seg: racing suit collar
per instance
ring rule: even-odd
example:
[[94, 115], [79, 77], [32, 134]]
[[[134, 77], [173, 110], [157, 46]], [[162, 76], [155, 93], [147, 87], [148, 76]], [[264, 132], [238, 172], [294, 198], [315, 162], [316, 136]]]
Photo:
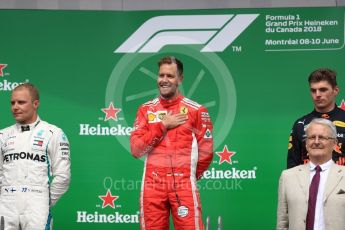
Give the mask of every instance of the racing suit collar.
[[178, 104], [183, 98], [183, 97], [180, 93], [176, 98], [168, 100], [161, 97], [159, 97], [159, 100], [160, 102], [163, 107], [167, 107]]
[[16, 127], [18, 131], [22, 132], [29, 131], [33, 129], [39, 124], [41, 120], [40, 120], [39, 116], [38, 116], [36, 121], [30, 124], [24, 124], [16, 123]]
[[313, 113], [317, 115], [322, 118], [328, 119], [334, 115], [339, 108], [338, 108], [336, 104], [335, 103], [334, 109], [330, 111], [325, 113], [321, 113], [317, 111], [314, 109]]

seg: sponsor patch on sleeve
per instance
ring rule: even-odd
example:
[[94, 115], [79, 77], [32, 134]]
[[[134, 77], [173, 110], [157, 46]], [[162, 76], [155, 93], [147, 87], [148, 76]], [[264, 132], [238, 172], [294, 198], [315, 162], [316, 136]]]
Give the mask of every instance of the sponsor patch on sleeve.
[[345, 122], [340, 121], [336, 120], [337, 121], [333, 121], [333, 124], [336, 126], [341, 127], [345, 127]]
[[204, 135], [204, 139], [212, 139], [212, 132], [208, 129], [206, 129], [206, 131]]

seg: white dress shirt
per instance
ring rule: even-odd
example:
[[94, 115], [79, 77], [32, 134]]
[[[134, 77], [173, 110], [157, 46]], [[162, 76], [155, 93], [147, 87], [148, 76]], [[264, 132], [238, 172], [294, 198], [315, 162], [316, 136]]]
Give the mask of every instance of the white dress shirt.
[[[325, 230], [324, 216], [323, 213], [323, 196], [327, 179], [330, 167], [334, 164], [333, 160], [332, 159], [327, 162], [321, 165], [320, 166], [322, 170], [320, 173], [320, 179], [317, 197], [314, 224], [314, 230]], [[316, 165], [311, 162], [309, 162], [310, 178], [310, 184], [312, 179], [316, 172], [315, 169]]]

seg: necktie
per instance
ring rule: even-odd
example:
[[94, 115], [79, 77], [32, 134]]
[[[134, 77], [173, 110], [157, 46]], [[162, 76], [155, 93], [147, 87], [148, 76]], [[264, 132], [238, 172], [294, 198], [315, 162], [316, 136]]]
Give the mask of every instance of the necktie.
[[320, 166], [316, 166], [315, 168], [316, 172], [312, 179], [309, 189], [309, 193], [308, 208], [306, 224], [306, 230], [313, 230], [314, 228], [315, 211], [316, 205], [317, 196], [320, 179], [320, 171], [322, 170]]
[[1, 216], [1, 220], [0, 224], [1, 222], [0, 226], [0, 230], [4, 230], [4, 218], [5, 217]]

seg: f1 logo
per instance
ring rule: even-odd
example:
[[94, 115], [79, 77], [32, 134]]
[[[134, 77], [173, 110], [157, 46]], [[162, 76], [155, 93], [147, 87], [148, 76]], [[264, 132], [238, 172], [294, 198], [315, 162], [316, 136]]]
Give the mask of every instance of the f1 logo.
[[159, 16], [152, 18], [147, 21], [140, 27], [119, 47], [113, 52], [118, 53], [133, 53], [137, 52], [142, 53], [156, 53], [162, 48], [167, 45], [198, 44], [205, 45], [201, 50], [201, 52], [222, 52], [260, 15], [258, 14], [241, 14], [237, 15], [229, 14], [223, 15], [185, 15], [163, 16]]

